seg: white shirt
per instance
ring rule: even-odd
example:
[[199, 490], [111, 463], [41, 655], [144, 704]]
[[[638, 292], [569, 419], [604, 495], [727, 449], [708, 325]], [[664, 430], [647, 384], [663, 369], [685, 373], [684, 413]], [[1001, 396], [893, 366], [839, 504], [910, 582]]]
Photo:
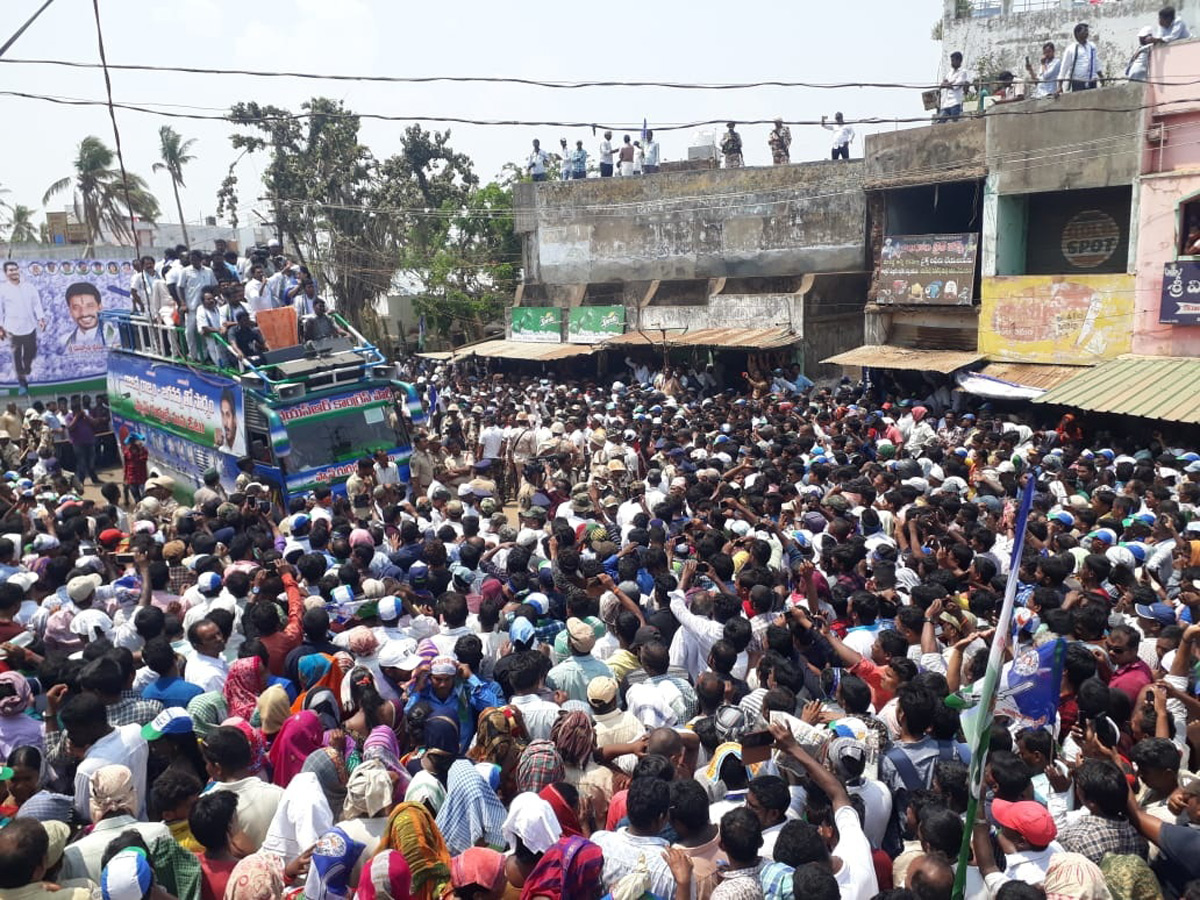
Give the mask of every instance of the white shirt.
[[1171, 26], [1165, 29], [1160, 25], [1155, 25], [1154, 37], [1168, 43], [1178, 40], [1185, 40], [1191, 37], [1189, 28], [1182, 19], [1176, 16]]
[[848, 793], [859, 796], [863, 802], [865, 814], [863, 829], [872, 847], [877, 849], [881, 846], [893, 806], [892, 796], [887, 786], [876, 780], [868, 778], [856, 785], [847, 785]]
[[646, 143], [645, 148], [644, 166], [659, 166], [660, 151], [659, 142], [651, 140]]
[[479, 438], [483, 450], [482, 457], [492, 459], [501, 458], [501, 448], [505, 439], [505, 430], [497, 425], [493, 425], [483, 429]]
[[1083, 45], [1077, 40], [1073, 40], [1064, 52], [1061, 70], [1061, 76], [1069, 89], [1071, 81], [1091, 82], [1097, 79], [1101, 67], [1096, 46], [1089, 41]]
[[244, 294], [248, 307], [255, 312], [267, 310], [274, 308], [271, 297], [267, 291], [265, 281], [251, 279], [245, 283]]
[[203, 267], [197, 269], [189, 265], [186, 269], [180, 270], [177, 289], [179, 295], [184, 301], [188, 312], [194, 316], [201, 304], [201, 294], [205, 287], [216, 287], [217, 283], [216, 278], [211, 269]]
[[123, 765], [131, 771], [137, 795], [138, 808], [137, 815], [144, 820], [146, 813], [146, 800], [143, 787], [146, 783], [146, 767], [149, 751], [148, 743], [141, 735], [142, 726], [138, 724], [130, 724], [116, 727], [107, 735], [92, 744], [83, 760], [79, 763], [74, 780], [75, 809], [83, 822], [91, 821], [89, 805], [89, 780], [93, 773], [108, 765]]
[[832, 147], [836, 149], [843, 146], [847, 146], [853, 141], [855, 134], [854, 130], [851, 126], [843, 124], [839, 126], [834, 123], [823, 123], [824, 128], [834, 132]]
[[1050, 96], [1057, 92], [1061, 66], [1061, 59], [1057, 57], [1047, 62], [1043, 60], [1039, 67], [1038, 81], [1035, 90], [1034, 97], [1041, 98]]
[[37, 288], [31, 283], [23, 281], [15, 285], [5, 277], [0, 284], [0, 327], [10, 334], [25, 335], [32, 333], [37, 329], [39, 320], [46, 320], [46, 315]]
[[531, 174], [538, 175], [544, 175], [546, 171], [546, 166], [548, 159], [548, 154], [540, 148], [533, 151], [528, 158], [527, 167]]
[[849, 630], [843, 642], [864, 657], [870, 660], [878, 630], [877, 625], [869, 627], [856, 627]]
[[649, 891], [660, 897], [672, 897], [676, 883], [662, 855], [668, 846], [666, 841], [659, 837], [632, 835], [626, 827], [614, 831], [600, 831], [593, 833], [591, 840], [601, 848], [604, 858], [602, 881], [610, 893], [618, 881], [633, 870], [641, 859], [645, 860], [650, 880]]
[[262, 846], [279, 805], [283, 792], [283, 788], [263, 781], [254, 775], [239, 780], [228, 782], [214, 782], [208, 790], [229, 790], [238, 796], [237, 818], [238, 825], [253, 842], [256, 850]]
[[613, 154], [612, 145], [609, 139], [605, 138], [600, 145], [600, 163], [610, 165], [613, 163]]
[[185, 681], [199, 686], [206, 692], [223, 690], [229, 666], [224, 659], [211, 657], [197, 653], [188, 660], [184, 675]]
[[871, 849], [856, 812], [852, 807], [844, 806], [835, 810], [834, 819], [838, 829], [839, 839], [831, 854], [842, 861], [842, 868], [835, 874], [842, 900], [869, 900], [878, 893], [878, 883], [871, 855]]
[[[160, 837], [172, 838], [168, 827], [161, 822], [140, 822], [127, 815], [108, 817], [95, 825], [92, 831], [67, 846], [63, 852], [62, 863], [58, 881], [84, 878], [100, 883], [102, 869], [101, 862], [108, 845], [126, 830], [133, 830], [140, 834], [148, 846], [152, 846]], [[64, 891], [65, 895], [69, 896], [69, 891]]]
[[964, 94], [968, 78], [964, 69], [960, 65], [959, 69], [952, 69], [945, 79], [949, 86], [942, 88], [941, 101], [941, 108], [945, 109], [963, 104]]

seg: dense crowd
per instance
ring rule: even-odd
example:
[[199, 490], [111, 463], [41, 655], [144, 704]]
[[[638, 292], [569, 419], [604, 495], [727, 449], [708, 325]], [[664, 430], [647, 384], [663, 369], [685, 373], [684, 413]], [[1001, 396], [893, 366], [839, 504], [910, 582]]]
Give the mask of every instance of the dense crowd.
[[[143, 496], [93, 502], [55, 472], [9, 473], [0, 487], [0, 755], [0, 898], [395, 898], [399, 900], [632, 900], [949, 899], [971, 790], [960, 711], [979, 690], [1006, 584], [1016, 584], [1015, 660], [1046, 646], [1058, 647], [1062, 674], [1043, 722], [999, 713], [987, 734], [987, 763], [965, 895], [1006, 899], [1195, 896], [1200, 854], [1200, 777], [1190, 773], [1200, 718], [1195, 672], [1200, 624], [1200, 455], [1133, 431], [1100, 442], [1070, 415], [1052, 424], [965, 403], [958, 394], [884, 390], [877, 385], [815, 387], [794, 368], [652, 370], [634, 360], [620, 381], [532, 378], [447, 367], [412, 373], [429, 405], [408, 472], [365, 458], [343, 488], [279, 503], [247, 474], [228, 487], [213, 476], [187, 501], [152, 465]], [[1034, 481], [1023, 554], [1013, 560], [1019, 491]]]

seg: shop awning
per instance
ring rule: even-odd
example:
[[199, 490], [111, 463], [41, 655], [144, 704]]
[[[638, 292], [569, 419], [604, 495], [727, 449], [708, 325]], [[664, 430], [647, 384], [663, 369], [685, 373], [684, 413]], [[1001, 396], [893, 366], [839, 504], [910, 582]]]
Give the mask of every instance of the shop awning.
[[801, 336], [784, 327], [767, 328], [710, 328], [685, 331], [667, 330], [665, 334], [662, 330], [629, 331], [606, 342], [603, 346], [664, 346], [673, 347], [686, 346], [752, 350], [768, 350], [785, 348], [799, 341]]
[[1032, 402], [1068, 406], [1086, 411], [1119, 414], [1184, 423], [1200, 424], [1200, 358], [1124, 356], [1083, 371], [1037, 398]]
[[948, 374], [960, 368], [971, 365], [985, 358], [982, 354], [968, 351], [915, 349], [885, 345], [865, 345], [822, 360], [820, 364], [825, 364], [919, 371], [929, 371]]
[[1038, 364], [1003, 362], [990, 362], [979, 372], [982, 375], [1030, 388], [1049, 390], [1084, 372], [1091, 367], [1045, 364]]
[[592, 354], [594, 348], [590, 345], [581, 345], [500, 340], [491, 340], [456, 350], [455, 359], [473, 355], [492, 358], [545, 362]]

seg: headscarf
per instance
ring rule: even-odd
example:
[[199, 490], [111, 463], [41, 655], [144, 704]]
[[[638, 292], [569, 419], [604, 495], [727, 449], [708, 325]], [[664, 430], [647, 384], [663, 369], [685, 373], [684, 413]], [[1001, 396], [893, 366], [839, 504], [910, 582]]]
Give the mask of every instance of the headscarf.
[[552, 726], [551, 741], [557, 749], [564, 762], [580, 769], [584, 768], [595, 747], [595, 733], [591, 718], [588, 714], [580, 711], [574, 711], [558, 717]]
[[302, 768], [309, 754], [320, 747], [323, 739], [323, 729], [320, 721], [315, 712], [305, 710], [288, 717], [281, 728], [271, 748], [269, 756], [273, 772], [273, 783], [284, 787]]
[[423, 733], [425, 752], [437, 751], [458, 757], [460, 748], [460, 738], [459, 727], [457, 722], [445, 716], [435, 716], [425, 720]]
[[373, 631], [365, 626], [357, 626], [349, 631], [346, 636], [347, 648], [355, 658], [370, 656], [375, 653], [379, 645], [378, 639]]
[[355, 900], [411, 900], [411, 874], [408, 864], [401, 853], [394, 850], [383, 850], [365, 864], [360, 874]]
[[600, 881], [603, 869], [603, 854], [599, 846], [581, 837], [564, 837], [545, 853], [525, 881], [520, 900], [532, 900], [536, 897], [547, 897], [551, 900], [560, 900], [594, 895], [596, 886]]
[[349, 777], [349, 771], [341, 754], [334, 747], [321, 747], [309, 754], [302, 767], [301, 771], [315, 774], [332, 811], [335, 821], [340, 819], [347, 793], [346, 787]]
[[1114, 900], [1162, 900], [1163, 894], [1160, 884], [1145, 860], [1138, 856], [1130, 854], [1110, 854], [1104, 856], [1099, 867], [1105, 878], [1108, 889]]
[[259, 851], [244, 858], [237, 863], [230, 874], [223, 900], [275, 900], [283, 896], [284, 884], [284, 864], [281, 858], [273, 854]]
[[186, 709], [193, 722], [193, 731], [198, 739], [205, 739], [228, 715], [228, 711], [226, 701], [222, 693], [213, 691], [200, 694], [190, 700]]
[[550, 803], [537, 794], [526, 792], [517, 795], [510, 805], [509, 813], [503, 824], [503, 836], [510, 846], [515, 847], [518, 840], [533, 853], [543, 853], [555, 844], [563, 835], [562, 827]]
[[260, 731], [249, 724], [244, 718], [237, 716], [232, 716], [222, 722], [221, 725], [235, 727], [245, 735], [250, 745], [251, 753], [251, 762], [248, 770], [250, 774], [256, 775], [261, 772], [267, 759], [266, 750], [266, 741], [264, 736]]
[[397, 850], [404, 856], [411, 873], [411, 897], [415, 900], [440, 900], [451, 892], [450, 871], [451, 857], [432, 816], [423, 804], [407, 802], [398, 805], [389, 818], [379, 851]]
[[0, 684], [12, 685], [14, 693], [0, 699], [0, 716], [11, 717], [23, 714], [33, 701], [32, 691], [26, 678], [20, 673], [13, 671], [0, 673]]
[[266, 670], [258, 656], [252, 656], [236, 660], [231, 665], [227, 674], [223, 692], [227, 704], [228, 716], [249, 719], [257, 707], [259, 698], [266, 688]]
[[304, 896], [316, 900], [344, 900], [350, 896], [351, 888], [350, 879], [359, 857], [366, 846], [354, 840], [342, 829], [335, 827], [321, 835], [313, 850], [310, 870], [306, 883]]
[[528, 743], [529, 737], [520, 710], [513, 706], [487, 708], [479, 715], [474, 745], [469, 754], [470, 758], [479, 761], [489, 761], [503, 766], [510, 753], [520, 754]]
[[386, 725], [380, 725], [373, 729], [364, 742], [362, 752], [363, 762], [375, 761], [382, 765], [387, 771], [396, 773], [398, 777], [394, 789], [394, 800], [398, 802], [403, 799], [404, 794], [411, 779], [411, 775], [399, 760], [400, 752], [399, 744], [394, 731]]
[[335, 696], [331, 690], [324, 688], [318, 688], [307, 693], [304, 699], [303, 708], [315, 712], [327, 730], [333, 730], [341, 726], [341, 708]]
[[373, 818], [387, 812], [394, 802], [394, 791], [388, 769], [379, 760], [368, 760], [360, 764], [349, 777], [346, 786], [346, 796], [342, 812], [343, 818]]
[[[720, 773], [726, 760], [732, 757], [737, 759], [741, 764], [742, 754], [741, 744], [736, 742], [726, 742], [721, 744], [716, 748], [710, 761], [703, 773], [703, 777], [698, 780], [707, 787], [719, 781], [721, 777]], [[748, 773], [753, 771], [753, 767], [747, 767]]]
[[554, 744], [547, 740], [536, 740], [529, 744], [522, 753], [517, 765], [516, 774], [516, 783], [519, 791], [529, 791], [536, 793], [548, 785], [564, 780], [565, 770], [563, 761]]
[[453, 858], [451, 865], [451, 876], [452, 886], [456, 889], [476, 885], [485, 889], [489, 893], [495, 891], [502, 883], [505, 873], [505, 855], [495, 850], [473, 846]]
[[502, 831], [507, 812], [495, 792], [483, 779], [470, 761], [459, 759], [451, 765], [447, 779], [447, 798], [437, 813], [436, 822], [451, 854], [458, 854], [475, 845], [482, 839], [492, 848], [503, 848], [506, 844]]
[[537, 794], [550, 805], [558, 822], [561, 826], [563, 835], [568, 836], [582, 835], [581, 826], [577, 813], [567, 802], [563, 796], [554, 785], [549, 785]]
[[919, 422], [924, 418], [927, 413], [927, 408], [922, 406], [916, 406], [912, 408], [912, 415], [914, 422]]
[[293, 713], [311, 707], [307, 702], [309, 694], [324, 689], [330, 691], [335, 699], [340, 695], [343, 672], [341, 665], [335, 663], [334, 657], [327, 654], [313, 653], [300, 657], [297, 666], [301, 690], [291, 708]]
[[110, 814], [122, 814], [135, 815], [138, 810], [138, 800], [132, 774], [128, 767], [114, 764], [102, 767], [91, 774], [89, 778], [89, 812], [93, 822], [98, 822]]
[[271, 736], [278, 733], [289, 716], [291, 701], [282, 685], [275, 684], [268, 687], [257, 700], [257, 710], [259, 717], [261, 729], [264, 735]]
[[1112, 896], [1106, 886], [1103, 873], [1096, 864], [1083, 855], [1075, 853], [1059, 853], [1051, 857], [1043, 884], [1047, 900], [1112, 900]]
[[447, 794], [446, 789], [437, 778], [427, 771], [422, 770], [414, 776], [407, 788], [403, 798], [405, 802], [423, 803], [436, 814], [445, 802]]

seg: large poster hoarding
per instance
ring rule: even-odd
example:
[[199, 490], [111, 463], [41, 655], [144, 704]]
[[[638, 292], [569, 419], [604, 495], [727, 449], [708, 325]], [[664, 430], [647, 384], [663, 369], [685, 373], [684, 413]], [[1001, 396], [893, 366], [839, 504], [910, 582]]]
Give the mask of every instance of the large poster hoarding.
[[1134, 275], [1022, 276], [984, 278], [979, 331], [979, 351], [993, 359], [1020, 362], [1080, 365], [1094, 363], [1131, 352], [1134, 303]]
[[1164, 270], [1159, 320], [1160, 324], [1187, 325], [1200, 325], [1200, 262], [1187, 260], [1167, 263]]
[[562, 309], [556, 307], [512, 307], [511, 312], [511, 339], [515, 341], [561, 343], [561, 337]]
[[904, 235], [885, 237], [881, 255], [876, 295], [879, 304], [967, 305], [972, 304], [978, 240], [976, 233], [960, 234]]
[[589, 306], [569, 309], [567, 339], [569, 343], [596, 344], [610, 339], [624, 332], [625, 310], [624, 306]]
[[17, 387], [23, 379], [36, 394], [39, 387], [51, 390], [101, 390], [106, 366], [106, 342], [98, 315], [104, 309], [129, 309], [133, 270], [129, 261], [95, 260], [55, 261], [4, 260], [0, 288], [0, 387]]

